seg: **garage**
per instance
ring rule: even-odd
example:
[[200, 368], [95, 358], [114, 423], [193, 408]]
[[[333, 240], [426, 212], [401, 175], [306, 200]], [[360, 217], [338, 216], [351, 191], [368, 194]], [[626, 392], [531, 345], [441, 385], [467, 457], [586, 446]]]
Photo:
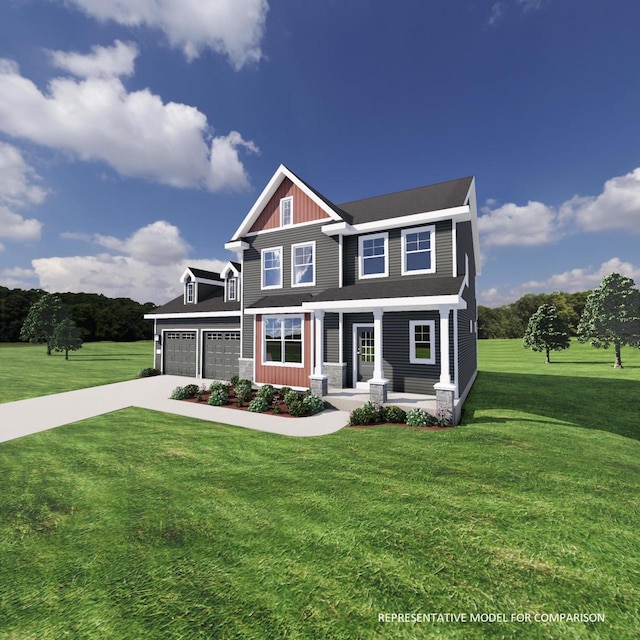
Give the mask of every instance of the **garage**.
[[240, 331], [204, 331], [203, 336], [203, 377], [208, 379], [221, 380], [230, 380], [231, 376], [238, 375], [239, 367], [238, 360], [240, 356]]
[[164, 334], [164, 366], [163, 373], [168, 374], [195, 377], [197, 360], [196, 331], [169, 331]]

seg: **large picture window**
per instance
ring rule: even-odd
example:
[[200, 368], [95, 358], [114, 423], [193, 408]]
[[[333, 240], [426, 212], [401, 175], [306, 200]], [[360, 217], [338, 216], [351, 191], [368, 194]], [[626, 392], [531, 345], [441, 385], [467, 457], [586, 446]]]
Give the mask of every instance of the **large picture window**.
[[302, 365], [303, 361], [302, 343], [303, 320], [302, 316], [263, 316], [263, 363], [269, 365]]
[[434, 345], [435, 343], [435, 321], [421, 321], [410, 321], [409, 326], [410, 348], [409, 358], [411, 363], [416, 364], [436, 364]]
[[262, 289], [275, 288], [282, 288], [282, 247], [264, 249], [261, 254], [262, 258]]
[[402, 275], [413, 274], [431, 273], [435, 272], [435, 263], [434, 246], [435, 230], [433, 226], [427, 226], [410, 229], [404, 229], [402, 232]]
[[388, 275], [388, 233], [381, 233], [359, 237], [359, 277], [362, 279], [376, 277], [384, 277]]
[[293, 287], [302, 286], [310, 286], [315, 284], [315, 242], [309, 242], [307, 243], [292, 245], [292, 281], [291, 283]]

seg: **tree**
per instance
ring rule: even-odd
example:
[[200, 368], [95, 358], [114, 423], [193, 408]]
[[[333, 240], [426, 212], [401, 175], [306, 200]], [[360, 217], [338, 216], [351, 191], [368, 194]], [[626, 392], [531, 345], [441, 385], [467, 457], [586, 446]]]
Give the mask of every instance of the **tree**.
[[65, 359], [68, 360], [68, 353], [70, 350], [74, 351], [82, 348], [81, 331], [70, 318], [65, 318], [55, 327], [52, 339], [52, 347], [59, 352], [65, 351]]
[[535, 351], [546, 351], [546, 364], [550, 363], [550, 350], [562, 350], [570, 347], [570, 340], [567, 323], [565, 319], [557, 313], [555, 306], [547, 304], [542, 304], [530, 318], [524, 336], [523, 343], [525, 348], [530, 348]]
[[51, 355], [53, 334], [56, 327], [67, 315], [62, 302], [59, 296], [45, 293], [36, 302], [32, 304], [20, 332], [20, 340], [29, 341], [35, 343], [47, 343], [47, 355]]
[[614, 368], [622, 368], [621, 355], [621, 346], [627, 345], [640, 347], [640, 291], [634, 288], [635, 284], [632, 279], [615, 273], [604, 277], [599, 286], [588, 297], [578, 327], [578, 338], [580, 342], [590, 341], [591, 345], [597, 348], [601, 347], [607, 349], [613, 343], [615, 350]]

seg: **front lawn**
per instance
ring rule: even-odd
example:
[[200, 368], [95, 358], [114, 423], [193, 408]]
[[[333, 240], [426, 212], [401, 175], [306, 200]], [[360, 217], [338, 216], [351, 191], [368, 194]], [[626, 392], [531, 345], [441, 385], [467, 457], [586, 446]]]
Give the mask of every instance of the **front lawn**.
[[142, 367], [153, 366], [153, 343], [149, 341], [132, 342], [90, 342], [83, 344], [82, 349], [69, 353], [69, 361], [65, 360], [64, 353], [54, 353], [50, 356], [46, 356], [46, 346], [27, 343], [0, 343], [0, 402], [5, 402], [122, 381], [134, 378]]

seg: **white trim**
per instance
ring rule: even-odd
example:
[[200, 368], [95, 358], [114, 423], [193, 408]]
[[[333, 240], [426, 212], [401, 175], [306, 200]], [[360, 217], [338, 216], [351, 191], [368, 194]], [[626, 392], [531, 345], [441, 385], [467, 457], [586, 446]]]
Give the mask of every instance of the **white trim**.
[[[264, 229], [259, 231], [251, 232], [246, 233], [243, 237], [247, 238], [259, 236], [275, 232], [283, 232], [283, 227], [273, 227], [275, 228]], [[319, 220], [314, 220], [296, 223], [287, 227], [285, 227], [284, 230], [288, 230], [293, 228], [297, 228], [306, 226], [322, 224], [326, 224], [326, 219], [317, 219]]]
[[[316, 240], [312, 241], [308, 241], [294, 244], [291, 245], [291, 287], [294, 288], [315, 286], [316, 282]], [[295, 283], [295, 249], [299, 247], [304, 247], [307, 246], [312, 246], [312, 282]]]
[[152, 313], [143, 315], [144, 319], [185, 319], [198, 318], [221, 317], [236, 317], [241, 316], [240, 310], [236, 311], [210, 312], [168, 313], [164, 313], [156, 314]]
[[[225, 284], [225, 302], [232, 301], [238, 301], [238, 280], [237, 276], [226, 279]], [[230, 296], [229, 293], [230, 286], [233, 282], [233, 297]]]
[[305, 309], [301, 306], [289, 306], [287, 307], [274, 307], [252, 308], [245, 308], [244, 313], [248, 315], [262, 315], [260, 314], [272, 315], [296, 313], [300, 313], [309, 312], [309, 310]]
[[325, 225], [322, 230], [325, 234], [330, 236], [337, 235], [356, 235], [358, 234], [425, 224], [432, 223], [442, 220], [456, 219], [460, 221], [471, 220], [473, 221], [473, 217], [470, 213], [470, 206], [465, 204], [461, 206], [429, 212], [420, 213], [381, 220], [351, 225], [345, 222]]
[[455, 219], [452, 220], [452, 277], [458, 277], [457, 258], [457, 253], [458, 249], [457, 244], [457, 223]]
[[[416, 275], [432, 273], [436, 273], [436, 232], [435, 225], [427, 225], [427, 226], [407, 228], [401, 230], [401, 275]], [[426, 232], [430, 234], [429, 242], [430, 266], [428, 269], [408, 270], [406, 262], [407, 258], [406, 243], [406, 235], [413, 233]]]
[[[283, 246], [277, 246], [262, 249], [260, 253], [261, 257], [261, 290], [277, 289], [281, 289], [283, 286], [283, 275], [284, 265]], [[280, 280], [279, 284], [266, 286], [265, 283], [264, 255], [269, 251], [273, 252], [278, 251], [280, 256]]]
[[[358, 275], [359, 279], [367, 279], [388, 277], [389, 265], [389, 236], [388, 232], [383, 232], [381, 233], [371, 234], [359, 236], [358, 241]], [[380, 238], [384, 238], [384, 273], [363, 274], [363, 262], [364, 258], [363, 253], [363, 243], [368, 240], [375, 240]]]
[[[357, 342], [358, 330], [361, 328], [369, 328], [373, 331], [375, 330], [374, 323], [354, 323], [352, 326], [352, 330], [353, 334], [352, 339], [352, 388], [357, 389], [369, 389], [369, 382], [357, 382], [357, 376], [358, 371]], [[374, 342], [374, 354], [376, 346]]]
[[362, 311], [371, 311], [377, 307], [381, 307], [387, 312], [391, 311], [432, 310], [437, 310], [444, 305], [450, 308], [456, 307], [463, 309], [467, 309], [467, 304], [460, 294], [437, 296], [422, 296], [395, 298], [387, 298], [352, 300], [311, 302], [303, 302], [301, 307], [305, 310], [323, 309], [327, 311], [342, 311], [347, 312]]
[[[305, 367], [305, 314], [284, 314], [272, 313], [262, 315], [261, 320], [261, 343], [260, 347], [261, 357], [261, 366], [286, 367], [301, 368]], [[301, 338], [300, 342], [301, 348], [301, 363], [266, 361], [265, 318], [272, 317], [286, 319], [301, 319]], [[285, 354], [284, 343], [284, 334], [281, 338], [282, 350], [282, 358]]]
[[343, 287], [343, 262], [344, 258], [343, 257], [344, 253], [343, 242], [343, 237], [341, 234], [338, 238], [338, 258], [339, 256], [338, 265], [338, 287], [341, 288]]
[[338, 364], [345, 364], [344, 351], [344, 337], [343, 339], [344, 323], [343, 312], [338, 312], [339, 320], [339, 330], [338, 339], [339, 359]]
[[[436, 332], [435, 328], [436, 322], [435, 320], [409, 320], [409, 361], [411, 364], [426, 365], [432, 365], [436, 363]], [[427, 359], [425, 358], [419, 358], [415, 356], [416, 351], [415, 328], [417, 326], [421, 326], [426, 325], [430, 327], [430, 349], [431, 357]]]
[[250, 244], [244, 241], [239, 240], [235, 241], [230, 241], [225, 243], [224, 248], [228, 250], [238, 252], [236, 253], [242, 252], [246, 250], [250, 247]]
[[[280, 227], [284, 228], [292, 226], [294, 223], [294, 200], [293, 196], [288, 196], [280, 199], [279, 209], [280, 215]], [[283, 220], [284, 214], [283, 203], [289, 203], [290, 222], [286, 223]]]
[[196, 302], [196, 282], [190, 281], [185, 283], [185, 304], [192, 304]]
[[454, 383], [456, 388], [455, 397], [457, 398], [459, 395], [459, 355], [458, 332], [458, 310], [453, 308], [453, 329], [454, 351]]
[[317, 195], [285, 166], [281, 164], [276, 171], [232, 237], [232, 241], [237, 240], [246, 235], [266, 205], [276, 192], [278, 188], [285, 178], [289, 178], [299, 189], [327, 214], [327, 217], [340, 223], [343, 219]]
[[481, 265], [479, 245], [478, 219], [476, 198], [475, 177], [473, 177], [465, 200], [468, 204], [470, 211], [470, 217], [472, 232], [472, 241], [474, 250], [475, 276], [481, 275]]
[[240, 273], [234, 266], [230, 260], [225, 266], [223, 270], [219, 273], [222, 279], [226, 279], [228, 276], [228, 271], [232, 271], [235, 277], [239, 277]]

